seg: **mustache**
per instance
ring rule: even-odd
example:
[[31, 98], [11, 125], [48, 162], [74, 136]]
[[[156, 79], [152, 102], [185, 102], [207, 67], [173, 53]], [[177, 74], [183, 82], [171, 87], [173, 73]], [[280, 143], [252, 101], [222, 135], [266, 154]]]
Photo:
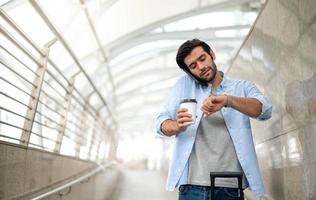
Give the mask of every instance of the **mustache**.
[[200, 76], [203, 76], [204, 73], [210, 70], [213, 70], [212, 67], [208, 66], [203, 69], [202, 70], [200, 74]]

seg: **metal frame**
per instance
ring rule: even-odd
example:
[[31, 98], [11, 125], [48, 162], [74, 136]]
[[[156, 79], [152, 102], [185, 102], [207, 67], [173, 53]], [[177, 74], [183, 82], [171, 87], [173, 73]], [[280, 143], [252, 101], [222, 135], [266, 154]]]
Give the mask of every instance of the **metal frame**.
[[[29, 108], [26, 116], [21, 115], [16, 112], [5, 108], [1, 109], [15, 116], [24, 118], [24, 126], [20, 127], [10, 123], [4, 122], [0, 120], [0, 123], [9, 126], [22, 130], [22, 134], [20, 139], [1, 134], [0, 137], [9, 139], [19, 141], [21, 148], [28, 148], [33, 146], [38, 148], [56, 152], [60, 150], [62, 135], [73, 141], [78, 146], [82, 145], [82, 141], [84, 140], [84, 136], [80, 135], [75, 131], [66, 126], [67, 122], [78, 128], [78, 124], [68, 120], [65, 116], [61, 122], [58, 122], [50, 116], [38, 109], [38, 103], [42, 104], [57, 117], [64, 116], [69, 112], [70, 102], [70, 98], [74, 100], [76, 104], [86, 109], [85, 115], [90, 115], [93, 122], [96, 122], [95, 126], [100, 126], [99, 130], [107, 130], [108, 125], [104, 121], [99, 119], [98, 108], [94, 108], [80, 92], [74, 86], [74, 82], [75, 76], [83, 72], [80, 70], [74, 75], [72, 80], [67, 79], [52, 60], [48, 57], [49, 49], [59, 38], [57, 36], [47, 43], [43, 48], [39, 48], [31, 38], [27, 36], [25, 32], [0, 8], [0, 16], [28, 43], [37, 51], [40, 58], [36, 58], [27, 48], [23, 46], [21, 42], [17, 40], [0, 24], [0, 32], [12, 43], [38, 66], [37, 70], [33, 70], [20, 59], [3, 46], [0, 46], [6, 53], [35, 75], [34, 80], [30, 81], [26, 79], [17, 71], [12, 69], [9, 64], [5, 64], [5, 60], [1, 60], [1, 64], [9, 70], [23, 81], [30, 84], [31, 93], [24, 90], [12, 82], [1, 77], [1, 81], [28, 95], [30, 98], [29, 105], [16, 98], [1, 91], [1, 94]], [[33, 132], [32, 129], [34, 122], [41, 127], [47, 127], [60, 133], [56, 141], [37, 133]], [[51, 149], [44, 146], [30, 142], [30, 135], [32, 134], [43, 139], [55, 142], [55, 148]], [[62, 106], [64, 110], [63, 114], [57, 111], [49, 105], [44, 102], [40, 97], [41, 92], [58, 106]], [[46, 73], [52, 77], [51, 81], [55, 81], [59, 86], [64, 89], [66, 96], [62, 94], [52, 86], [51, 82], [44, 79]], [[42, 89], [43, 83], [56, 92], [62, 98], [58, 100]], [[64, 79], [68, 86], [67, 86], [54, 76], [56, 75], [48, 68], [48, 64], [53, 67], [56, 72]], [[34, 119], [36, 114], [38, 114], [55, 125], [53, 126]], [[80, 137], [80, 141], [72, 136], [65, 134], [65, 130], [72, 132], [76, 137]], [[101, 139], [98, 135], [93, 135], [94, 140]], [[62, 102], [68, 105], [63, 105], [59, 101], [62, 99], [67, 99]], [[116, 121], [113, 117], [111, 121]], [[75, 63], [77, 59], [74, 57]], [[78, 149], [73, 148], [78, 152]], [[105, 104], [103, 100], [103, 107]]]
[[110, 68], [108, 63], [108, 59], [105, 52], [100, 39], [98, 35], [97, 31], [94, 24], [92, 20], [89, 12], [87, 6], [86, 8], [85, 2], [84, 0], [80, 0], [80, 2], [84, 7], [85, 14], [88, 21], [91, 29], [93, 33], [97, 43], [99, 50], [100, 51], [103, 58], [103, 60], [106, 66], [107, 72], [107, 74], [113, 89], [113, 93], [115, 94], [115, 85], [113, 80], [113, 76]]
[[57, 139], [56, 140], [56, 144], [54, 150], [57, 154], [58, 152], [59, 154], [62, 143], [62, 140], [65, 132], [67, 121], [67, 116], [70, 108], [70, 104], [72, 96], [72, 94], [74, 87], [74, 80], [75, 76], [73, 76], [70, 80], [71, 85], [68, 85], [68, 88], [67, 88], [69, 92], [66, 93], [64, 100], [64, 107], [63, 114], [60, 120], [60, 128], [58, 131]]
[[[215, 42], [220, 41], [224, 41], [228, 43], [235, 41], [241, 41], [245, 38], [243, 37], [220, 37], [212, 35], [213, 32], [214, 34], [214, 30], [215, 29], [212, 28], [208, 29], [197, 30], [187, 31], [183, 31], [167, 32], [152, 34], [145, 35], [137, 37], [133, 39], [127, 43], [111, 48], [110, 53], [111, 58], [113, 58], [117, 56], [126, 50], [136, 46], [142, 44], [149, 42], [163, 40], [185, 40], [192, 37], [193, 36], [202, 40], [207, 41], [211, 41]], [[238, 27], [240, 26], [235, 26]]]
[[84, 69], [76, 55], [75, 55], [73, 51], [65, 40], [63, 36], [62, 35], [53, 24], [52, 22], [45, 13], [39, 4], [36, 0], [30, 0], [31, 5], [32, 5], [37, 12], [39, 14], [50, 29], [55, 35], [62, 44], [66, 50], [72, 58], [77, 66], [78, 66], [80, 70], [84, 75], [91, 86], [99, 97], [103, 104], [106, 108], [109, 114], [114, 120], [115, 124], [116, 124], [114, 116], [106, 101], [100, 93], [85, 70]]
[[[123, 86], [143, 77], [149, 76], [154, 74], [156, 75], [160, 74], [163, 76], [166, 74], [170, 75], [171, 74], [180, 74], [180, 72], [179, 68], [175, 67], [164, 67], [162, 68], [156, 68], [146, 69], [141, 72], [130, 74], [125, 77], [121, 80], [117, 81], [117, 83], [116, 84], [118, 89]], [[129, 81], [126, 81], [127, 80]]]
[[[238, 6], [251, 3], [253, 2], [257, 2], [257, 0], [237, 0], [233, 1], [227, 0], [229, 1], [221, 1], [201, 8], [189, 10], [189, 11], [175, 15], [171, 17], [160, 20], [129, 33], [126, 34], [117, 39], [103, 47], [105, 50], [106, 48], [109, 53], [109, 57], [107, 58], [113, 58], [114, 53], [112, 52], [119, 52], [113, 49], [117, 48], [115, 47], [126, 46], [132, 46], [128, 44], [141, 37], [145, 37], [147, 33], [151, 32], [155, 29], [172, 22], [193, 16], [210, 12], [213, 12], [225, 9], [236, 6]], [[95, 54], [95, 52], [92, 52], [85, 57], [89, 57]]]
[[[80, 134], [83, 135], [83, 134], [87, 135], [87, 127], [88, 127], [86, 119], [87, 118], [86, 111], [87, 108], [85, 106], [81, 112], [80, 117], [80, 126], [78, 132], [79, 130], [79, 136]], [[78, 157], [80, 153], [80, 149], [81, 145], [76, 146], [79, 148], [79, 151], [76, 152], [76, 156]], [[83, 140], [81, 144], [83, 145], [87, 143], [87, 140], [84, 141]]]
[[[239, 0], [237, 1], [228, 1], [220, 2], [203, 7], [199, 7], [198, 9], [193, 9], [188, 11], [159, 21], [146, 26], [142, 28], [132, 32], [125, 35], [105, 46], [103, 46], [102, 50], [107, 49], [109, 53], [107, 57], [110, 60], [117, 55], [122, 52], [122, 51], [146, 41], [153, 41], [158, 39], [178, 37], [179, 34], [186, 38], [188, 35], [192, 35], [199, 34], [204, 35], [207, 40], [210, 40], [210, 36], [209, 31], [234, 29], [247, 28], [251, 25], [239, 25], [223, 27], [218, 27], [201, 30], [185, 31], [181, 31], [172, 33], [152, 34], [147, 34], [151, 31], [168, 23], [178, 20], [196, 15], [214, 11], [222, 10], [226, 8], [248, 4], [257, 1], [255, 0]], [[95, 54], [95, 52], [90, 53], [81, 60], [84, 60]], [[95, 78], [97, 73], [93, 73], [92, 78]], [[236, 40], [241, 38], [230, 38]]]
[[88, 153], [88, 156], [91, 157], [92, 152], [92, 148], [94, 144], [95, 139], [96, 141], [96, 136], [97, 132], [95, 128], [96, 124], [97, 123], [93, 123], [92, 130], [92, 138], [90, 146]]
[[[5, 20], [27, 41], [40, 55], [44, 56], [43, 52], [41, 50], [30, 37], [29, 38], [26, 34], [12, 19], [0, 8], [0, 16], [2, 16], [4, 20]], [[68, 85], [72, 84], [69, 81], [59, 69], [55, 63], [50, 59], [48, 57], [48, 61], [51, 66], [59, 73], [68, 84]], [[47, 72], [65, 91], [69, 92], [65, 86], [58, 80], [54, 77], [53, 73], [48, 69], [47, 68]], [[91, 108], [87, 110], [95, 119], [96, 117], [97, 109], [88, 104], [88, 108]], [[84, 102], [86, 98], [74, 87], [74, 90]], [[50, 46], [55, 43], [58, 39], [56, 36], [54, 39], [50, 41], [47, 45]], [[20, 49], [28, 55], [28, 56], [32, 56], [29, 52], [25, 50], [27, 48], [22, 48], [23, 46], [21, 45]], [[74, 94], [74, 98], [81, 106], [85, 106], [84, 105]], [[14, 43], [20, 44], [14, 40], [13, 37], [9, 38]], [[5, 36], [9, 37], [10, 35], [7, 31], [5, 35]], [[30, 58], [35, 62], [36, 62], [36, 58]], [[46, 84], [48, 82], [44, 80]], [[1, 25], [0, 28], [2, 29]], [[115, 121], [114, 118], [113, 121]]]
[[34, 119], [39, 101], [40, 92], [42, 87], [43, 79], [44, 81], [45, 72], [47, 67], [47, 63], [49, 54], [49, 50], [50, 49], [45, 46], [43, 50], [45, 57], [41, 56], [39, 60], [40, 64], [41, 63], [35, 73], [39, 75], [39, 77], [35, 77], [33, 83], [36, 87], [33, 87], [32, 90], [31, 95], [35, 98], [30, 98], [29, 105], [30, 108], [27, 111], [26, 118], [28, 118], [31, 120], [25, 120], [23, 127], [24, 129], [22, 132], [20, 144], [26, 146], [28, 146]]

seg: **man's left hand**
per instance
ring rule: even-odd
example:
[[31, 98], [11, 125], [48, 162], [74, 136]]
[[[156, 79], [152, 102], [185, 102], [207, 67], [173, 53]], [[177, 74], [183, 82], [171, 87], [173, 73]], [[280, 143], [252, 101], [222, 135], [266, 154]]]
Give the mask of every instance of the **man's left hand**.
[[218, 111], [227, 104], [227, 96], [223, 95], [217, 96], [212, 96], [214, 95], [207, 97], [203, 102], [201, 108], [203, 115], [205, 118], [214, 113]]

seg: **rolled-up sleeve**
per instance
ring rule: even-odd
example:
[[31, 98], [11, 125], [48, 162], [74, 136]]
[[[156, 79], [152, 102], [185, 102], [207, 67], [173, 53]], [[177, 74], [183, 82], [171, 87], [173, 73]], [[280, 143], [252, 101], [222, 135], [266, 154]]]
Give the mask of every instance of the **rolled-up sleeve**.
[[261, 121], [264, 120], [271, 118], [272, 112], [272, 105], [268, 98], [263, 95], [258, 89], [255, 85], [255, 84], [249, 81], [246, 81], [246, 96], [249, 98], [255, 98], [259, 101], [260, 101], [262, 105], [262, 109], [260, 114], [256, 119]]
[[171, 90], [165, 101], [164, 105], [161, 112], [158, 115], [156, 121], [156, 132], [161, 136], [166, 136], [161, 130], [161, 125], [164, 121], [168, 119], [175, 120], [176, 116], [176, 113], [179, 106], [179, 97], [180, 85], [181, 85], [180, 81], [178, 81]]

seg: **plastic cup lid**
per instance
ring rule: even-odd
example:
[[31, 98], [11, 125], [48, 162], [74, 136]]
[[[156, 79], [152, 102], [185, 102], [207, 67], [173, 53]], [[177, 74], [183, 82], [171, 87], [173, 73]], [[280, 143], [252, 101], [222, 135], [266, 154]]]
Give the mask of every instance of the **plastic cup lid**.
[[197, 103], [196, 99], [183, 99], [182, 101], [181, 99], [180, 105], [181, 103], [192, 102]]

